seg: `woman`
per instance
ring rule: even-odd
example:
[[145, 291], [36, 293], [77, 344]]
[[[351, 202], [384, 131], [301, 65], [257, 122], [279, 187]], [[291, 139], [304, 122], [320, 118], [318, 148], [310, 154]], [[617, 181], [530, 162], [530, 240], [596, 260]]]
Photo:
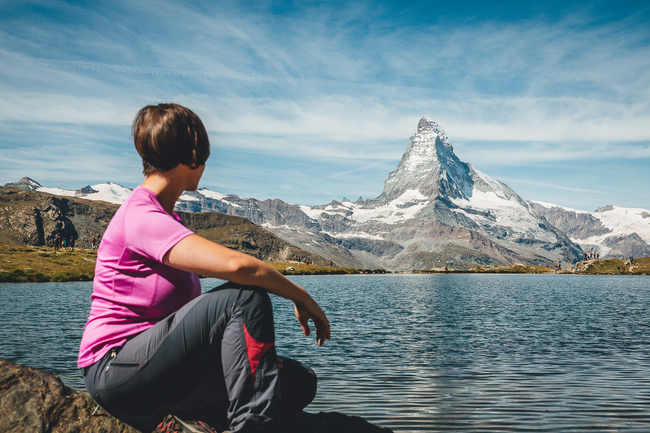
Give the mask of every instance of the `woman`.
[[[148, 433], [167, 413], [183, 419], [207, 421], [225, 429], [226, 421], [233, 432], [263, 431], [308, 405], [315, 393], [315, 376], [311, 370], [293, 360], [278, 358], [275, 352], [272, 310], [268, 292], [294, 301], [296, 314], [305, 335], [310, 335], [308, 320], [314, 321], [319, 346], [330, 338], [330, 327], [326, 315], [306, 291], [261, 261], [201, 238], [183, 226], [173, 209], [182, 192], [196, 190], [210, 152], [208, 136], [200, 119], [190, 110], [175, 103], [144, 107], [135, 118], [132, 128], [135, 146], [143, 161], [145, 180], [119, 208], [106, 230], [99, 247], [90, 313], [81, 343], [78, 364], [84, 371], [85, 383], [91, 395], [109, 412], [138, 429]], [[219, 278], [230, 282], [202, 295], [197, 274]], [[175, 431], [174, 422], [168, 417], [159, 431]]]

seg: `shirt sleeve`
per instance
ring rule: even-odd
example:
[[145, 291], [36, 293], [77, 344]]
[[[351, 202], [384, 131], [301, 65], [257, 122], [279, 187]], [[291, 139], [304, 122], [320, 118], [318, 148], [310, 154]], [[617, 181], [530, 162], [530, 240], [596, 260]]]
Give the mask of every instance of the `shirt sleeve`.
[[161, 207], [145, 203], [137, 203], [125, 217], [125, 231], [126, 243], [133, 252], [161, 263], [166, 253], [182, 239], [194, 233], [183, 225], [180, 221], [166, 212]]

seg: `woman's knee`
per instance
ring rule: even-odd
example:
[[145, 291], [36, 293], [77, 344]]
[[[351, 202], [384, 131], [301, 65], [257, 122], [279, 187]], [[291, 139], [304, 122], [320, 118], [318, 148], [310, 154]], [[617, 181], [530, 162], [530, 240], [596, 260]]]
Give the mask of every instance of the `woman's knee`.
[[317, 377], [313, 370], [305, 365], [295, 360], [289, 358], [279, 357], [281, 367], [280, 370], [280, 378], [282, 397], [282, 403], [283, 411], [288, 415], [299, 411], [303, 409], [312, 402], [316, 394], [317, 388]]
[[244, 286], [229, 282], [210, 291], [203, 295], [209, 298], [209, 305], [222, 305], [216, 310], [235, 312], [240, 315], [248, 333], [255, 339], [262, 342], [274, 342], [273, 308], [271, 300], [266, 290], [255, 286]]

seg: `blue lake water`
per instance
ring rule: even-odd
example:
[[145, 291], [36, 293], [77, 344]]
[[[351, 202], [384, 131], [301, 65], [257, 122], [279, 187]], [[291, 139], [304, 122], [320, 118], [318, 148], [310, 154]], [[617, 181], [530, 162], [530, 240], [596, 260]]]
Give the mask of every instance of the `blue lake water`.
[[[499, 275], [363, 275], [291, 277], [317, 299], [332, 322], [332, 340], [320, 348], [312, 337], [305, 339], [293, 314], [292, 304], [274, 296], [278, 352], [309, 364], [319, 376], [319, 391], [308, 412], [336, 411], [365, 418], [398, 431], [410, 432], [439, 431], [650, 431], [650, 278], [638, 276]], [[76, 368], [76, 353], [90, 303], [91, 283], [42, 283], [38, 284], [0, 284], [0, 358], [53, 371], [74, 389], [84, 389], [81, 376]], [[205, 290], [218, 284], [218, 280], [202, 280]]]

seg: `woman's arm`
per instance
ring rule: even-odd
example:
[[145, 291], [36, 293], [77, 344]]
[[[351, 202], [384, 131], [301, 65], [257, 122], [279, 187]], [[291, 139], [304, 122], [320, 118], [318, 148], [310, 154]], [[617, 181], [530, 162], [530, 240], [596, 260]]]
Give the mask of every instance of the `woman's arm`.
[[197, 235], [190, 235], [179, 242], [167, 252], [163, 259], [164, 264], [183, 270], [213, 277], [244, 285], [259, 286], [276, 295], [294, 301], [296, 315], [306, 336], [310, 334], [308, 320], [312, 319], [315, 323], [318, 344], [323, 345], [326, 339], [330, 339], [330, 327], [327, 317], [318, 305], [305, 290], [288, 279], [262, 261], [246, 254], [235, 251], [207, 240]]

